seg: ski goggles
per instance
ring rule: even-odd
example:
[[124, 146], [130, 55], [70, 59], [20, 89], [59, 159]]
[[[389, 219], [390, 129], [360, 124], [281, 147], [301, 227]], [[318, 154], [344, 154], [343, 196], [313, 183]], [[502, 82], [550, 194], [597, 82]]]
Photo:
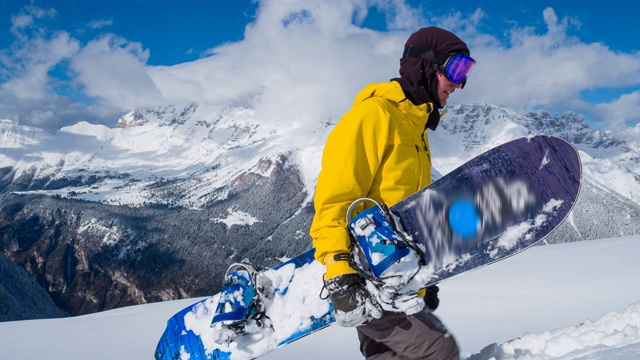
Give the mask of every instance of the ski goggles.
[[403, 58], [419, 58], [433, 63], [438, 71], [442, 73], [454, 84], [462, 84], [463, 89], [465, 84], [476, 63], [476, 61], [468, 55], [461, 53], [455, 53], [445, 54], [431, 49], [427, 49], [410, 46], [404, 49]]

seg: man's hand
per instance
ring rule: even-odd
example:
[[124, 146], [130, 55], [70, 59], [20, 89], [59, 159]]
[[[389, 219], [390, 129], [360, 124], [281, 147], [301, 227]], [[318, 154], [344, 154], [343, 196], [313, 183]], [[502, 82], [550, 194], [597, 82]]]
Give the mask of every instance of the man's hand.
[[325, 281], [325, 287], [329, 293], [334, 306], [334, 315], [338, 324], [345, 327], [353, 327], [362, 325], [375, 318], [380, 318], [382, 314], [382, 310], [379, 304], [371, 296], [367, 289], [363, 278], [357, 274], [346, 274], [337, 276]]

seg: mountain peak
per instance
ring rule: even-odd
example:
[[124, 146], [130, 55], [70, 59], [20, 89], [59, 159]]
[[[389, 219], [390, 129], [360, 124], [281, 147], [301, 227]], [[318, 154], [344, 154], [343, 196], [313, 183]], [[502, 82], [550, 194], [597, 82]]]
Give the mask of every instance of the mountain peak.
[[115, 128], [129, 128], [142, 126], [149, 123], [161, 126], [169, 126], [182, 125], [193, 118], [194, 113], [196, 113], [200, 105], [194, 103], [182, 106], [169, 105], [150, 108], [134, 109], [119, 119]]
[[141, 126], [147, 123], [148, 121], [140, 112], [136, 111], [131, 111], [122, 117], [117, 121], [116, 128], [120, 128], [124, 129], [132, 127], [136, 127]]

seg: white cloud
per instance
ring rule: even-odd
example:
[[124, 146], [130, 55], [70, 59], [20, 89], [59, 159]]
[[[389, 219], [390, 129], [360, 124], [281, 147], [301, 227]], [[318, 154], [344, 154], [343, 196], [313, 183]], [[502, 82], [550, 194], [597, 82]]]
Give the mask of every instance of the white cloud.
[[86, 95], [97, 98], [102, 102], [121, 110], [129, 110], [136, 107], [151, 106], [161, 104], [163, 99], [149, 76], [146, 65], [149, 55], [149, 51], [143, 48], [140, 43], [130, 42], [114, 35], [108, 34], [91, 41], [78, 52], [71, 61], [71, 69], [76, 72], [75, 82], [83, 87]]
[[[92, 122], [115, 123], [115, 115], [133, 108], [165, 103], [177, 104], [196, 101], [241, 103], [255, 108], [256, 115], [265, 120], [287, 124], [335, 119], [345, 112], [359, 89], [367, 83], [388, 80], [398, 75], [398, 65], [403, 45], [410, 33], [422, 26], [435, 25], [451, 29], [467, 42], [479, 63], [465, 89], [454, 94], [450, 102], [488, 102], [524, 111], [538, 107], [549, 109], [582, 111], [602, 117], [616, 109], [620, 125], [633, 121], [638, 106], [624, 96], [610, 104], [593, 104], [580, 99], [585, 90], [613, 88], [632, 88], [640, 86], [640, 58], [637, 53], [614, 52], [603, 43], [585, 43], [578, 37], [568, 35], [568, 31], [582, 26], [577, 20], [570, 17], [559, 19], [551, 7], [539, 15], [546, 25], [544, 29], [513, 25], [512, 29], [499, 29], [510, 34], [506, 43], [497, 35], [482, 32], [488, 14], [479, 8], [469, 15], [456, 13], [430, 18], [421, 10], [413, 9], [401, 0], [261, 0], [254, 21], [246, 27], [243, 40], [209, 49], [205, 58], [172, 66], [152, 66], [147, 63], [150, 49], [114, 34], [107, 34], [83, 44], [63, 32], [51, 32], [38, 27], [38, 19], [55, 16], [55, 10], [28, 8], [13, 18], [12, 29], [17, 40], [12, 49], [0, 51], [0, 63], [9, 64], [7, 70], [0, 70], [0, 118], [18, 116], [25, 123], [42, 124], [47, 114], [58, 119], [72, 108], [74, 112], [68, 122], [81, 117]], [[72, 78], [67, 85], [95, 100], [92, 104], [77, 103], [52, 91], [50, 70], [64, 62], [69, 64]], [[380, 32], [363, 28], [362, 23], [373, 6], [386, 15], [388, 31]], [[52, 99], [47, 107], [41, 107], [45, 98]], [[94, 26], [109, 26], [109, 20]], [[41, 110], [37, 117], [32, 109]], [[20, 99], [7, 105], [9, 99]], [[628, 97], [637, 99], [637, 92]]]
[[365, 20], [370, 8], [374, 7], [385, 14], [385, 18], [387, 25], [387, 30], [397, 30], [418, 29], [426, 25], [426, 21], [422, 16], [422, 7], [416, 9], [406, 4], [404, 0], [372, 0], [364, 1], [354, 2], [356, 17], [358, 21], [356, 22], [359, 26]]
[[555, 13], [551, 8], [546, 8], [543, 15], [547, 28], [544, 34], [536, 34], [532, 28], [511, 28], [510, 44], [502, 44], [496, 39], [491, 39], [484, 35], [469, 40], [473, 56], [479, 61], [466, 88], [454, 100], [458, 102], [485, 101], [523, 111], [537, 107], [582, 111], [598, 114], [602, 114], [595, 111], [598, 105], [584, 102], [580, 96], [582, 91], [600, 88], [612, 88], [634, 86], [640, 86], [640, 59], [637, 54], [614, 52], [603, 43], [583, 43], [579, 38], [566, 35], [569, 26], [580, 26], [575, 20], [566, 18], [559, 21]]
[[603, 127], [619, 130], [626, 128], [630, 124], [635, 125], [640, 123], [640, 91], [636, 91], [631, 93], [623, 95], [610, 103], [603, 103], [595, 105], [595, 111], [601, 121]]
[[102, 19], [98, 20], [94, 20], [88, 23], [87, 27], [91, 29], [100, 29], [114, 25], [113, 24], [113, 20], [107, 19]]
[[318, 121], [322, 118], [338, 116], [347, 109], [359, 88], [371, 81], [386, 81], [397, 74], [397, 66], [402, 46], [409, 32], [402, 34], [395, 33], [383, 34], [361, 28], [352, 24], [351, 17], [356, 9], [355, 5], [347, 1], [333, 2], [312, 2], [290, 1], [262, 1], [256, 21], [246, 29], [244, 41], [224, 45], [210, 50], [211, 56], [194, 62], [170, 67], [157, 67], [150, 70], [151, 75], [166, 99], [174, 101], [232, 101], [245, 98], [245, 104], [256, 108], [256, 114], [262, 119], [291, 124], [308, 121]]
[[58, 84], [50, 77], [49, 73], [62, 63], [74, 56], [80, 48], [79, 41], [71, 37], [65, 31], [58, 31], [48, 32], [37, 26], [37, 19], [54, 17], [57, 12], [53, 9], [42, 9], [31, 5], [24, 8], [19, 14], [12, 17], [12, 26], [11, 31], [16, 39], [9, 48], [0, 50], [0, 114], [1, 118], [10, 118], [25, 124], [48, 128], [55, 128], [61, 126], [71, 119], [78, 119], [79, 109], [70, 100], [55, 94], [53, 89]]
[[24, 38], [25, 36], [24, 31], [29, 28], [33, 26], [35, 19], [50, 18], [54, 17], [56, 14], [56, 9], [45, 9], [38, 7], [34, 5], [28, 5], [21, 10], [17, 15], [12, 16], [11, 21], [11, 33], [18, 38]]
[[9, 93], [19, 99], [29, 99], [40, 100], [50, 95], [50, 79], [48, 73], [61, 62], [73, 56], [79, 50], [79, 42], [71, 37], [65, 32], [59, 32], [48, 38], [38, 37], [13, 47], [13, 58], [5, 64], [12, 78], [0, 85], [1, 93]]

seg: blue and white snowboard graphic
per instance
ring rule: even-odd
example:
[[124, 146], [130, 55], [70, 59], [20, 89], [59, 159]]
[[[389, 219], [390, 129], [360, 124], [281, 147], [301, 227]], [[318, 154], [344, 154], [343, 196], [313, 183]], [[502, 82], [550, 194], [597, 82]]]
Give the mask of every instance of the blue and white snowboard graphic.
[[[562, 139], [548, 136], [535, 136], [512, 141], [490, 150], [471, 160], [422, 190], [388, 209], [368, 199], [359, 200], [346, 216], [356, 243], [352, 257], [353, 263], [368, 279], [368, 287], [382, 301], [392, 305], [394, 297], [413, 294], [416, 290], [506, 258], [533, 246], [551, 233], [567, 217], [574, 205], [580, 189], [581, 166], [578, 154], [574, 147]], [[248, 265], [235, 265], [228, 271], [222, 292], [186, 308], [169, 319], [156, 350], [156, 359], [254, 359], [334, 323], [331, 302], [320, 297], [323, 285], [324, 266], [314, 260], [312, 249], [270, 270], [255, 273]], [[398, 307], [393, 311], [408, 311]]]
[[314, 260], [312, 249], [270, 270], [263, 272], [262, 286], [264, 313], [259, 325], [248, 320], [243, 331], [235, 332], [233, 327], [228, 329], [217, 327], [224, 319], [220, 319], [214, 324], [214, 319], [218, 314], [220, 318], [220, 305], [229, 302], [229, 294], [224, 290], [220, 293], [187, 307], [168, 320], [166, 329], [156, 348], [156, 359], [251, 359], [267, 353], [281, 346], [333, 323], [332, 306], [330, 302], [319, 298], [324, 267]]

